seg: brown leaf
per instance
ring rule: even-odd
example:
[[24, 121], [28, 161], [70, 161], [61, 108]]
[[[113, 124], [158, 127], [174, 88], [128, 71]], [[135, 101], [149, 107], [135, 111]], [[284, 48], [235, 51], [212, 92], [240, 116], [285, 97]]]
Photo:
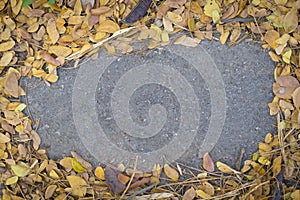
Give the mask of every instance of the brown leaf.
[[299, 82], [295, 77], [288, 75], [286, 76], [281, 76], [277, 77], [276, 81], [277, 82], [273, 84], [273, 91], [275, 95], [281, 98], [288, 99], [290, 99], [291, 98], [293, 93], [296, 88], [300, 86]]
[[32, 9], [30, 12], [29, 11], [27, 16], [30, 17], [40, 17], [46, 12], [44, 10], [40, 9]]
[[57, 187], [56, 185], [49, 185], [46, 190], [45, 193], [45, 199], [48, 199], [52, 197]]
[[118, 172], [110, 167], [108, 165], [105, 169], [105, 177], [107, 185], [109, 186], [113, 193], [118, 194], [119, 194], [127, 187], [119, 181], [118, 176]]
[[295, 89], [292, 95], [293, 99], [294, 106], [295, 106], [297, 110], [300, 106], [300, 87], [299, 87]]
[[91, 14], [94, 15], [100, 15], [105, 13], [109, 11], [110, 11], [111, 8], [109, 7], [103, 6], [98, 8], [92, 9], [91, 10]]
[[206, 152], [203, 157], [203, 161], [202, 161], [203, 163], [202, 164], [204, 169], [209, 172], [213, 172], [215, 170], [213, 161], [210, 156], [208, 152]]
[[42, 58], [47, 62], [53, 65], [58, 66], [60, 65], [60, 62], [58, 61], [52, 56], [47, 52], [45, 51], [41, 51], [40, 55], [41, 57]]
[[14, 97], [17, 98], [19, 97], [19, 93], [18, 78], [17, 74], [13, 71], [9, 71], [6, 76], [6, 79], [4, 84], [5, 92]]
[[87, 186], [86, 188], [87, 184], [86, 181], [82, 178], [78, 176], [68, 176], [66, 177], [72, 189], [72, 194], [79, 197], [84, 197], [87, 191]]
[[182, 198], [182, 200], [193, 200], [196, 196], [196, 191], [194, 190], [195, 189], [191, 187], [191, 188], [187, 190], [184, 194]]
[[35, 150], [38, 150], [39, 146], [41, 142], [41, 138], [40, 137], [36, 131], [32, 130], [31, 133], [33, 142], [33, 146]]

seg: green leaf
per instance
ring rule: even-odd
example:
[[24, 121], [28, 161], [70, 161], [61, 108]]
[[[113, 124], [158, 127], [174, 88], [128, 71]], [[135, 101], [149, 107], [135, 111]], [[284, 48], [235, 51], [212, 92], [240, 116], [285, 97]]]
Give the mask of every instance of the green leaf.
[[33, 0], [23, 0], [21, 7], [23, 8], [31, 4], [32, 4]]
[[50, 5], [54, 4], [55, 2], [55, 0], [49, 0], [48, 3]]

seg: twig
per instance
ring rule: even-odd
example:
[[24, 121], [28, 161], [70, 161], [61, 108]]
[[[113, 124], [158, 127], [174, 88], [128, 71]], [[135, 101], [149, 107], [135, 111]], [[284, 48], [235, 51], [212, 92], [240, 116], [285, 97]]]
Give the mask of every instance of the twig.
[[137, 155], [134, 165], [133, 172], [131, 176], [130, 180], [126, 188], [122, 194], [123, 195], [119, 198], [122, 199], [123, 199], [131, 184], [131, 182], [132, 182], [135, 175], [136, 169], [137, 167], [138, 157]]
[[131, 30], [137, 28], [135, 27], [130, 27], [128, 28], [122, 29], [116, 32], [111, 36], [110, 37], [103, 40], [95, 44], [94, 44], [88, 49], [83, 53], [81, 55], [80, 51], [78, 51], [72, 54], [67, 57], [66, 56], [66, 60], [70, 61], [71, 60], [78, 59], [87, 53], [103, 45], [104, 43], [109, 41], [119, 36], [120, 35], [121, 35], [130, 31]]
[[125, 200], [130, 200], [137, 196], [138, 195], [142, 194], [156, 186], [158, 184], [153, 184], [140, 190], [134, 193]]

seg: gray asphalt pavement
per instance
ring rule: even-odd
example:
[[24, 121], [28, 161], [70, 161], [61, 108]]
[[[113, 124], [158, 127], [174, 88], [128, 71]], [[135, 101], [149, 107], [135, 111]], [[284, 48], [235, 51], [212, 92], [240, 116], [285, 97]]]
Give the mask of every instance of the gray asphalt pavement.
[[75, 69], [65, 69], [73, 66], [65, 66], [59, 70], [60, 77], [58, 82], [49, 87], [35, 79], [28, 80], [29, 89], [28, 93], [29, 107], [33, 116], [40, 118], [40, 124], [38, 130], [42, 138], [42, 147], [47, 150], [50, 158], [57, 160], [70, 155], [69, 151], [75, 151], [94, 164], [103, 163], [125, 163], [139, 155], [142, 167], [157, 162], [165, 162], [169, 160], [176, 160], [196, 167], [200, 165], [201, 157], [205, 151], [209, 151], [212, 158], [233, 165], [237, 158], [241, 148], [245, 148], [247, 157], [256, 150], [258, 142], [262, 140], [267, 132], [275, 132], [275, 118], [269, 116], [267, 104], [272, 100], [272, 85], [274, 64], [270, 59], [266, 51], [259, 46], [242, 43], [230, 48], [215, 42], [204, 41], [200, 43], [199, 47], [193, 48], [174, 46], [148, 51], [138, 55], [132, 55], [116, 58], [108, 57], [103, 51], [97, 60], [85, 62]]

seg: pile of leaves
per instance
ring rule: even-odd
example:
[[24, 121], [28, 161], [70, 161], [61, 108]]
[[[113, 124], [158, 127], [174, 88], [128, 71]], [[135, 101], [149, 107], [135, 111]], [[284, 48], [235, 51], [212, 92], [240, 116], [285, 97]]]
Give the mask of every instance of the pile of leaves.
[[[46, 0], [35, 0], [31, 4], [18, 0], [0, 0], [0, 123], [0, 182], [3, 186], [1, 199], [113, 199], [117, 198], [140, 199], [192, 199], [196, 198], [217, 199], [300, 199], [299, 180], [300, 153], [299, 148], [300, 108], [300, 53], [299, 49], [300, 33], [299, 18], [300, 0], [291, 0], [194, 0], [176, 0], [154, 1], [144, 17], [139, 16], [146, 10], [134, 9], [138, 2], [131, 0], [96, 0], [94, 5], [88, 4], [84, 8], [79, 0], [56, 0], [52, 5]], [[277, 115], [277, 133], [267, 133], [264, 140], [258, 144], [258, 151], [249, 159], [242, 162], [242, 157], [235, 169], [221, 162], [214, 163], [208, 153], [204, 155], [201, 168], [192, 168], [179, 163], [175, 164], [155, 165], [152, 172], [142, 172], [135, 170], [139, 167], [127, 168], [121, 165], [117, 168], [100, 166], [95, 168], [73, 151], [71, 157], [66, 157], [57, 162], [47, 157], [46, 151], [39, 148], [41, 140], [37, 131], [39, 121], [32, 121], [27, 103], [19, 101], [21, 97], [26, 95], [26, 90], [19, 85], [19, 80], [23, 77], [38, 77], [48, 85], [58, 80], [57, 69], [70, 61], [74, 61], [77, 66], [81, 57], [90, 56], [95, 59], [100, 48], [106, 49], [109, 54], [129, 54], [173, 43], [193, 47], [203, 39], [216, 40], [231, 46], [243, 40], [259, 43], [268, 51], [270, 56], [277, 64], [274, 71], [275, 82], [273, 86], [275, 97], [269, 105], [271, 115]], [[134, 43], [141, 41], [146, 45], [142, 48], [135, 49]], [[25, 115], [26, 110], [29, 116]]]

